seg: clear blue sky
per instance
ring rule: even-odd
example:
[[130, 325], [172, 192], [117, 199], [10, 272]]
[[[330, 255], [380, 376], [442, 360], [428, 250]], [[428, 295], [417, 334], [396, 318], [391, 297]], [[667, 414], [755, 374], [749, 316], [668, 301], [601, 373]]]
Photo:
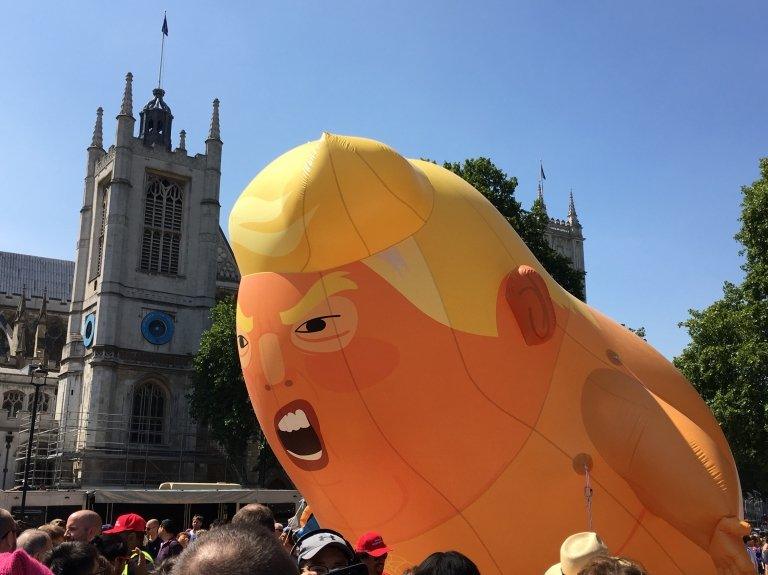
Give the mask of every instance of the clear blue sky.
[[687, 334], [677, 326], [691, 307], [702, 308], [720, 296], [722, 281], [741, 279], [737, 242], [740, 187], [758, 178], [757, 159], [768, 154], [766, 35], [766, 2], [614, 1], [387, 2], [318, 0], [301, 2], [66, 2], [5, 3], [0, 21], [0, 196], [3, 214], [0, 250], [74, 259], [85, 157], [98, 105], [105, 108], [105, 147], [111, 144], [126, 71], [134, 72], [134, 109], [136, 117], [157, 80], [163, 9], [169, 11], [164, 86], [175, 117], [174, 130], [186, 129], [189, 152], [203, 152], [213, 97], [220, 98], [224, 153], [221, 198], [223, 227], [236, 197], [252, 177], [275, 156], [326, 131], [370, 137], [384, 141], [407, 156], [449, 161], [485, 155], [520, 181], [517, 196], [527, 208], [534, 199], [539, 158], [547, 174], [545, 198], [551, 215], [565, 218], [570, 187], [585, 231], [589, 303], [623, 323], [647, 328], [649, 341], [671, 358], [687, 344]]

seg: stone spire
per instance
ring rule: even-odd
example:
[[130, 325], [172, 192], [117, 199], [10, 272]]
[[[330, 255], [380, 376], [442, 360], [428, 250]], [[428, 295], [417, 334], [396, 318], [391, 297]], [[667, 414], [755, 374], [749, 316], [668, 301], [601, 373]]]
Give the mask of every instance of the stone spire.
[[124, 92], [123, 99], [121, 104], [120, 115], [123, 115], [133, 117], [133, 113], [132, 108], [133, 108], [132, 97], [132, 81], [133, 77], [132, 73], [128, 72], [125, 79], [126, 80]]
[[186, 131], [182, 129], [180, 132], [179, 139], [179, 144], [178, 149], [186, 151]]
[[569, 200], [568, 221], [570, 225], [575, 226], [579, 226], [580, 228], [580, 223], [578, 219], [575, 207], [572, 190], [570, 192]]
[[539, 201], [543, 210], [545, 214], [547, 213], [546, 206], [544, 199], [543, 189], [543, 185], [541, 181], [540, 180], [538, 184], [537, 197], [537, 201]]
[[15, 324], [16, 323], [23, 320], [26, 313], [26, 286], [23, 286], [22, 292], [21, 299], [17, 307], [17, 309], [13, 319]]
[[41, 307], [38, 314], [38, 322], [45, 319], [47, 316], [47, 305], [48, 301], [47, 296], [47, 286], [43, 292], [43, 299]]
[[103, 124], [102, 120], [103, 114], [103, 108], [99, 107], [97, 110], [97, 114], [96, 121], [94, 127], [91, 145], [89, 146], [92, 148], [103, 149]]
[[40, 361], [41, 365], [46, 365], [48, 360], [46, 348], [47, 332], [47, 287], [43, 293], [43, 301], [36, 322], [34, 353], [34, 357]]
[[220, 141], [220, 131], [219, 108], [219, 102], [218, 98], [213, 100], [213, 106], [212, 115], [209, 133], [208, 140], [216, 140]]
[[13, 328], [12, 339], [10, 347], [10, 354], [16, 357], [17, 367], [21, 367], [26, 351], [26, 286], [24, 286], [22, 290], [21, 300], [20, 301], [13, 319]]

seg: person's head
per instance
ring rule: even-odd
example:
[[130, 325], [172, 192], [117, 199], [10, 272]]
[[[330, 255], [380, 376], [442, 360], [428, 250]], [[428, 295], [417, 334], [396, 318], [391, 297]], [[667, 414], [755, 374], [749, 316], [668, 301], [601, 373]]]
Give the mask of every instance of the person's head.
[[275, 522], [273, 513], [269, 507], [258, 503], [253, 503], [244, 506], [236, 513], [232, 519], [232, 524], [243, 527], [254, 528], [263, 528], [269, 531], [274, 531]]
[[60, 527], [63, 529], [67, 528], [66, 527], [66, 523], [65, 519], [57, 518], [50, 521], [49, 524], [52, 525]]
[[103, 534], [93, 539], [93, 544], [101, 556], [106, 558], [112, 566], [114, 574], [121, 574], [130, 556], [131, 551], [122, 537], [118, 534]]
[[594, 558], [598, 557], [609, 556], [609, 551], [607, 547], [598, 535], [593, 532], [580, 532], [572, 535], [565, 539], [560, 548], [560, 563], [554, 565], [547, 570], [545, 575], [577, 575], [582, 568]]
[[198, 530], [202, 528], [203, 526], [204, 519], [202, 515], [195, 515], [192, 520], [191, 526], [193, 530], [197, 531]]
[[319, 529], [304, 536], [295, 544], [294, 551], [301, 572], [313, 571], [318, 575], [326, 575], [330, 571], [348, 566], [355, 560], [355, 554], [351, 545], [337, 532], [327, 529]]
[[158, 536], [158, 531], [160, 524], [159, 520], [154, 518], [147, 521], [146, 526], [146, 533], [147, 537], [150, 541], [156, 539]]
[[102, 520], [98, 513], [91, 510], [80, 510], [71, 514], [66, 522], [65, 539], [69, 541], [80, 541], [88, 543], [95, 537], [101, 533]]
[[16, 543], [17, 525], [12, 515], [6, 509], [0, 509], [0, 553], [13, 552], [16, 548]]
[[17, 548], [22, 548], [31, 556], [40, 561], [44, 554], [53, 548], [52, 540], [49, 534], [42, 530], [36, 529], [28, 529], [20, 534], [17, 538]]
[[197, 540], [182, 553], [172, 571], [173, 575], [207, 575], [211, 574], [224, 575], [297, 575], [297, 565], [282, 548], [277, 540], [272, 534], [259, 530], [248, 529], [234, 525], [225, 525], [209, 532], [205, 538]]
[[478, 568], [467, 556], [455, 551], [449, 551], [445, 552], [436, 552], [427, 557], [424, 561], [414, 568], [413, 575], [480, 575]]
[[578, 575], [648, 575], [643, 566], [631, 560], [620, 557], [596, 557], [590, 561], [587, 565], [578, 572]]
[[177, 537], [179, 530], [174, 520], [170, 519], [164, 519], [160, 524], [159, 528], [158, 533], [162, 541], [166, 542]]
[[190, 541], [189, 535], [185, 532], [182, 532], [177, 535], [177, 540], [184, 549], [189, 545]]
[[54, 547], [64, 541], [64, 537], [65, 531], [64, 527], [56, 525], [50, 523], [40, 526], [38, 529], [48, 534], [51, 539], [52, 543]]
[[98, 553], [94, 546], [82, 541], [67, 541], [54, 548], [46, 558], [45, 563], [50, 569], [54, 575], [92, 575], [96, 572], [98, 564], [97, 561]]
[[106, 534], [117, 534], [122, 537], [129, 549], [133, 549], [142, 546], [145, 532], [146, 532], [146, 522], [140, 515], [133, 513], [120, 515], [115, 522], [113, 528], [104, 532]]
[[365, 564], [368, 570], [368, 575], [382, 575], [387, 557], [387, 555], [391, 550], [384, 542], [380, 534], [373, 532], [367, 532], [358, 539], [355, 546], [355, 551], [360, 561]]
[[283, 532], [284, 527], [282, 523], [276, 522], [275, 521], [274, 527], [274, 531], [276, 536], [281, 536]]

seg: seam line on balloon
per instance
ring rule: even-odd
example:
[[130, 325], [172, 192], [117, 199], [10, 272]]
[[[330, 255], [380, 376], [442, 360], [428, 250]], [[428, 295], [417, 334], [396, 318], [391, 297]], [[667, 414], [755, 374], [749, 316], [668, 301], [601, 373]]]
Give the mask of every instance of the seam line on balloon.
[[349, 220], [355, 232], [361, 241], [368, 255], [372, 255], [371, 250], [367, 244], [362, 234], [358, 228], [345, 201], [344, 196], [338, 178], [334, 163], [333, 156], [330, 146], [328, 146], [328, 154], [331, 168], [339, 197]]

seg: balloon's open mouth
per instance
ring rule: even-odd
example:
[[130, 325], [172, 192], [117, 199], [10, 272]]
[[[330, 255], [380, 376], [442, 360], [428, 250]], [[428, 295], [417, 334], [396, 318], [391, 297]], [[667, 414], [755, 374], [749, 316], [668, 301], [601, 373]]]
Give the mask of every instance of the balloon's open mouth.
[[327, 464], [328, 458], [324, 448], [316, 412], [306, 400], [295, 400], [282, 408], [275, 414], [275, 428], [279, 439], [285, 451], [295, 465], [302, 469], [311, 471], [321, 469]]

